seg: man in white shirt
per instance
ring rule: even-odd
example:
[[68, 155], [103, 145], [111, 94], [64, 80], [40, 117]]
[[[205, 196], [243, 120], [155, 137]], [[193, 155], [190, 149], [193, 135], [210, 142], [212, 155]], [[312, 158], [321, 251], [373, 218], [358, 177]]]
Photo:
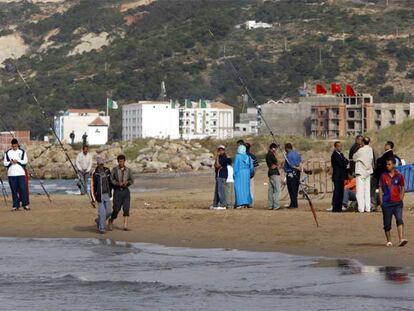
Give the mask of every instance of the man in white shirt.
[[85, 195], [88, 191], [87, 187], [89, 178], [92, 170], [92, 157], [90, 153], [89, 154], [89, 149], [87, 145], [84, 145], [81, 153], [79, 153], [76, 159], [76, 167], [78, 171], [80, 182], [78, 185], [80, 189], [81, 193], [81, 195]]
[[28, 189], [26, 181], [26, 172], [25, 167], [28, 162], [27, 154], [24, 150], [20, 149], [17, 139], [13, 138], [11, 142], [12, 148], [7, 151], [4, 156], [4, 165], [7, 169], [8, 173], [8, 179], [12, 194], [13, 204], [12, 211], [17, 211], [20, 207], [20, 201], [25, 211], [30, 210], [29, 204], [29, 200]]
[[374, 160], [373, 149], [369, 146], [370, 140], [367, 136], [362, 139], [363, 145], [353, 156], [353, 160], [355, 164], [356, 184], [356, 195], [358, 204], [358, 208], [359, 212], [371, 212], [371, 202], [370, 183], [371, 175], [373, 172], [373, 166]]

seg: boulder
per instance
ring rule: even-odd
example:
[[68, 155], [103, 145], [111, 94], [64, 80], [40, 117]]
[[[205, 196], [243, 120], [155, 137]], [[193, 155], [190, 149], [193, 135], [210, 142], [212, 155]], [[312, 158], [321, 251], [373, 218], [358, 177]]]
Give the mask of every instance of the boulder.
[[158, 152], [155, 152], [151, 157], [151, 161], [156, 162], [158, 161]]
[[201, 163], [197, 161], [192, 161], [191, 160], [190, 165], [192, 169], [192, 170], [197, 171], [200, 169], [201, 165]]
[[185, 159], [183, 159], [179, 157], [174, 157], [174, 158], [170, 160], [169, 164], [171, 168], [175, 170], [184, 171], [192, 168], [186, 163]]
[[145, 154], [150, 153], [152, 152], [152, 148], [146, 147], [147, 148], [142, 148], [139, 152], [139, 154]]
[[159, 153], [158, 156], [158, 161], [163, 162], [169, 163], [168, 162], [170, 161], [171, 157], [171, 155], [166, 153]]
[[62, 164], [66, 162], [67, 158], [64, 152], [63, 151], [59, 151], [49, 156], [53, 162]]
[[146, 168], [149, 169], [154, 169], [159, 170], [168, 168], [168, 164], [163, 162], [154, 161], [152, 162], [147, 162], [146, 164]]
[[154, 139], [152, 139], [148, 141], [147, 145], [149, 148], [153, 148], [156, 144], [156, 140]]

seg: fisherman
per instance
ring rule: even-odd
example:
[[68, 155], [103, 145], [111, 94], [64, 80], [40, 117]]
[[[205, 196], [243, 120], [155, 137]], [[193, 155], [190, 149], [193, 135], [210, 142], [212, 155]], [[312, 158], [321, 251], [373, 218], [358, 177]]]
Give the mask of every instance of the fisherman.
[[78, 187], [80, 188], [81, 194], [81, 195], [85, 195], [88, 191], [87, 187], [88, 181], [89, 178], [92, 171], [92, 163], [93, 163], [91, 154], [89, 152], [89, 148], [87, 145], [83, 145], [81, 154], [79, 153], [76, 159], [76, 166], [80, 180]]
[[396, 160], [395, 159], [387, 159], [386, 164], [387, 172], [383, 173], [380, 179], [380, 202], [382, 207], [383, 215], [384, 229], [387, 242], [386, 243], [387, 247], [393, 246], [391, 239], [391, 232], [392, 216], [396, 217], [396, 221], [400, 247], [405, 246], [408, 242], [403, 236], [404, 223], [403, 220], [403, 201], [405, 193], [405, 189], [404, 188], [405, 184], [403, 175], [395, 169]]
[[95, 221], [98, 227], [99, 233], [104, 234], [105, 232], [106, 222], [110, 217], [112, 213], [111, 202], [112, 191], [111, 186], [111, 172], [108, 168], [104, 166], [105, 162], [103, 158], [98, 157], [97, 162], [97, 166], [92, 176], [91, 181], [91, 193], [93, 205], [97, 202], [99, 204], [98, 213], [98, 217]]
[[298, 208], [298, 194], [300, 183], [301, 166], [302, 161], [301, 157], [298, 152], [294, 151], [291, 143], [285, 143], [286, 160], [284, 166], [284, 170], [286, 174], [286, 178], [287, 186], [290, 198], [290, 204], [287, 208]]
[[118, 166], [114, 167], [111, 172], [111, 182], [114, 189], [113, 204], [113, 211], [110, 219], [108, 225], [108, 230], [112, 230], [112, 225], [114, 221], [117, 217], [122, 207], [123, 210], [124, 224], [123, 230], [128, 231], [128, 218], [130, 215], [130, 192], [129, 188], [133, 183], [133, 179], [132, 170], [125, 166], [126, 158], [124, 155], [117, 156]]
[[25, 166], [27, 165], [28, 161], [27, 153], [24, 150], [20, 149], [19, 144], [17, 139], [13, 138], [11, 141], [11, 149], [5, 152], [4, 159], [4, 165], [8, 170], [8, 178], [10, 187], [12, 192], [13, 204], [12, 211], [17, 211], [21, 207], [20, 202], [25, 211], [30, 210], [29, 204], [28, 185], [26, 178], [26, 173]]
[[69, 136], [71, 140], [71, 144], [73, 145], [74, 144], [75, 136], [74, 130], [73, 129]]

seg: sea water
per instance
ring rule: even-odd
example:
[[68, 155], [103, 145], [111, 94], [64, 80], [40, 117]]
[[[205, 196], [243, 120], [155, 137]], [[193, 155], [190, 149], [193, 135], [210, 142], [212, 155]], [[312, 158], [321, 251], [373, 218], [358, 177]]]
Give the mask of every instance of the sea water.
[[133, 244], [102, 239], [44, 239], [0, 238], [0, 310], [194, 310], [414, 310], [414, 286], [412, 276], [396, 268], [385, 268], [364, 266], [354, 261], [304, 257], [268, 252], [252, 252], [235, 250], [175, 248], [149, 244]]

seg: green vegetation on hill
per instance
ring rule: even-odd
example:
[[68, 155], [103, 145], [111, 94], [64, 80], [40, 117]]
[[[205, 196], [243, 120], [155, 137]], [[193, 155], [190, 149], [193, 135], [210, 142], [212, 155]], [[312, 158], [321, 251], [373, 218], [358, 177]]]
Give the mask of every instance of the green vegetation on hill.
[[[27, 55], [19, 59], [19, 65], [50, 116], [69, 107], [100, 107], [103, 111], [108, 90], [121, 104], [142, 99], [155, 99], [159, 96], [161, 80], [166, 82], [168, 97], [181, 100], [185, 98], [217, 98], [234, 105], [237, 113], [241, 108], [240, 97], [244, 92], [225, 60], [223, 56], [231, 58], [259, 103], [270, 99], [297, 98], [299, 87], [305, 82], [312, 86], [317, 82], [325, 83], [336, 82], [353, 84], [356, 90], [373, 93], [378, 101], [409, 101], [414, 90], [414, 43], [409, 35], [414, 21], [414, 9], [396, 0], [387, 8], [384, 0], [360, 2], [342, 0], [330, 1], [305, 0], [262, 1], [244, 0], [223, 1], [219, 0], [162, 0], [124, 12], [120, 12], [120, 2], [132, 2], [109, 0], [81, 0], [68, 9], [59, 11], [42, 20], [32, 22], [30, 16], [43, 12], [46, 7], [28, 2], [1, 4], [0, 34], [10, 32], [10, 25], [18, 25], [17, 29], [31, 49]], [[0, 76], [0, 109], [10, 117], [4, 127], [30, 128], [34, 136], [41, 137], [49, 128], [18, 79], [10, 61], [6, 61]], [[84, 34], [104, 32], [110, 33], [111, 43], [107, 47], [78, 55], [68, 56]], [[252, 19], [273, 23], [273, 29], [247, 30], [236, 26]], [[112, 112], [111, 137], [119, 139], [121, 135], [120, 110]], [[39, 50], [46, 36], [56, 30], [49, 40], [53, 44], [46, 50]], [[383, 38], [398, 33], [399, 37]]]

